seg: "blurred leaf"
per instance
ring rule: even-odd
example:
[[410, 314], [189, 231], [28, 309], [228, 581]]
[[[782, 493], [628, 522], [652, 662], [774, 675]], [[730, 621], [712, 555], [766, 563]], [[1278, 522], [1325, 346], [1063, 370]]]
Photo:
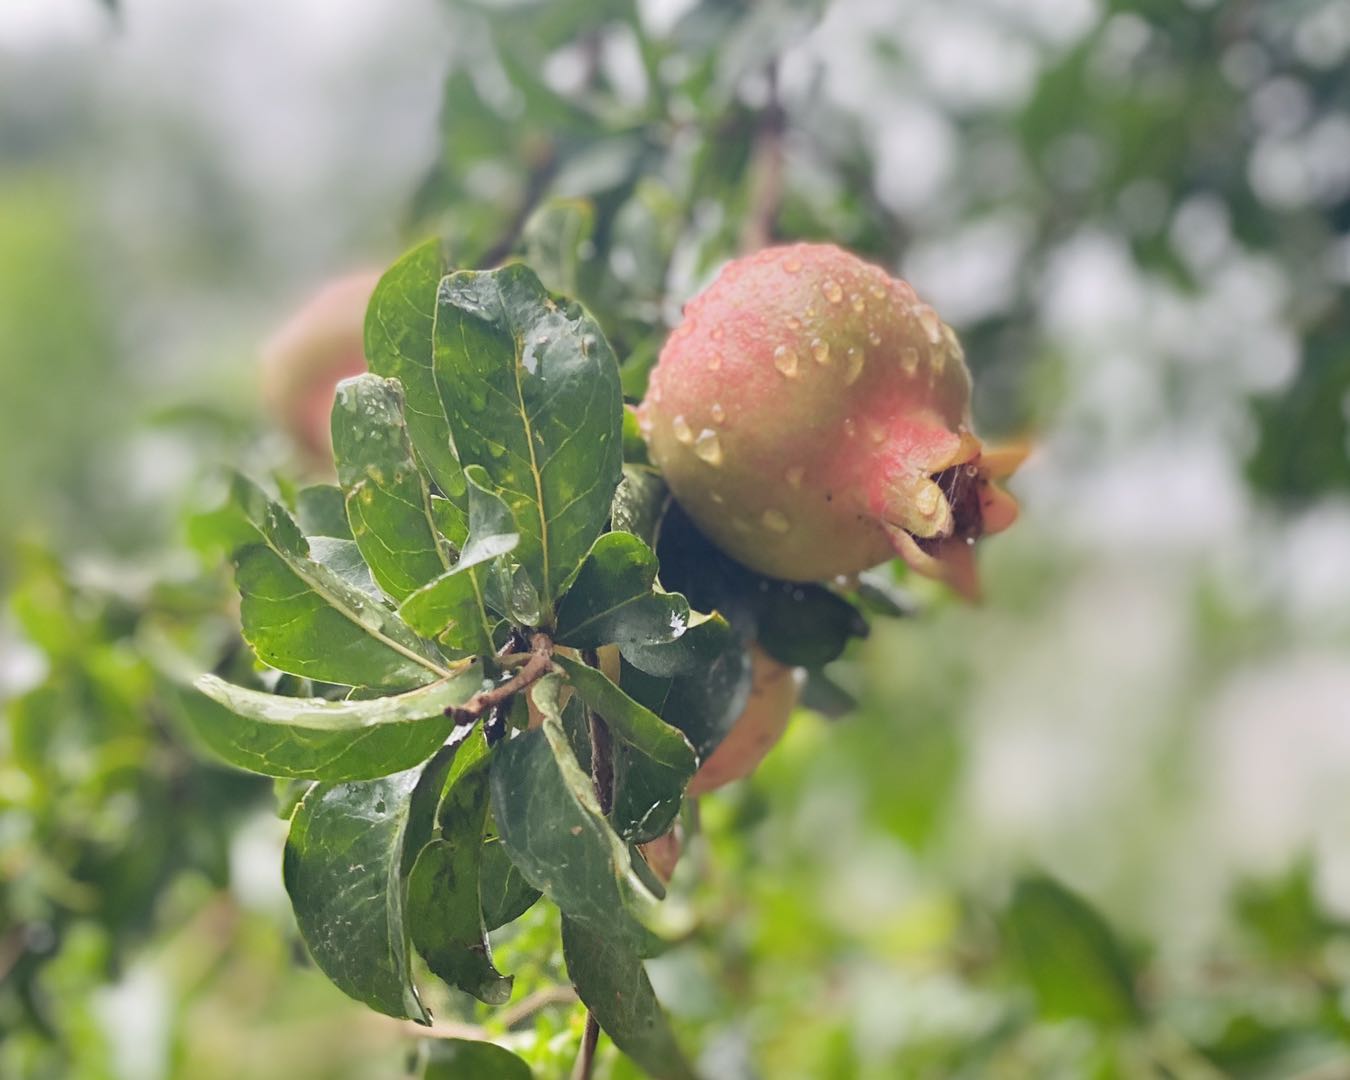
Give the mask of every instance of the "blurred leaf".
[[465, 703], [482, 685], [482, 670], [475, 665], [452, 677], [396, 696], [332, 702], [319, 698], [288, 698], [235, 686], [213, 675], [202, 676], [195, 685], [222, 709], [186, 701], [186, 718], [194, 734], [214, 753], [235, 766], [266, 775], [336, 782], [371, 779], [408, 769], [431, 756], [455, 728], [445, 710]]
[[309, 558], [309, 545], [284, 509], [248, 480], [236, 476], [233, 490], [235, 502], [257, 529], [264, 542], [241, 549], [235, 554], [236, 578], [242, 597], [243, 634], [262, 661], [281, 670], [335, 684], [401, 689], [427, 683], [448, 674], [431, 645], [420, 638], [392, 612], [342, 579], [338, 574]]
[[434, 974], [488, 1004], [500, 1005], [510, 999], [512, 980], [494, 969], [480, 899], [480, 858], [483, 847], [483, 830], [489, 799], [490, 752], [480, 726], [459, 748], [437, 811], [438, 833], [418, 854], [408, 880], [407, 916], [412, 943]]
[[683, 596], [655, 589], [658, 567], [655, 554], [640, 538], [625, 532], [609, 532], [597, 539], [558, 606], [556, 639], [561, 645], [584, 650], [615, 643], [620, 646], [661, 644], [678, 638], [688, 626], [689, 608]]
[[381, 278], [370, 300], [365, 323], [364, 350], [371, 372], [398, 380], [404, 392], [407, 429], [418, 456], [443, 495], [453, 502], [462, 503], [466, 494], [462, 472], [455, 450], [454, 436], [441, 401], [434, 374], [433, 343], [439, 281], [452, 268], [439, 240], [429, 240], [405, 254]]
[[589, 776], [581, 769], [569, 743], [558, 707], [559, 678], [550, 675], [535, 685], [532, 696], [544, 717], [542, 726], [499, 745], [492, 764], [492, 811], [503, 846], [526, 879], [569, 915], [625, 942], [642, 953], [655, 943], [646, 925], [654, 916], [655, 900], [632, 871], [627, 845], [612, 831], [596, 800]]
[[1135, 991], [1135, 974], [1125, 952], [1108, 923], [1081, 898], [1047, 877], [1032, 877], [1018, 882], [1005, 918], [1009, 941], [1034, 993], [1041, 1014], [1050, 1019], [1080, 1018], [1108, 1026], [1129, 1026], [1142, 1022], [1142, 1008]]
[[562, 921], [563, 950], [569, 974], [580, 998], [615, 1044], [657, 1080], [692, 1080], [696, 1076], [682, 1054], [637, 954], [612, 936], [565, 917]]
[[378, 585], [397, 602], [448, 569], [448, 558], [431, 518], [430, 495], [415, 461], [404, 418], [403, 394], [397, 382], [366, 373], [338, 384], [332, 416], [334, 456], [351, 532]]
[[481, 466], [509, 503], [522, 535], [516, 555], [546, 604], [556, 598], [604, 526], [621, 470], [621, 404], [617, 363], [598, 326], [577, 304], [551, 299], [531, 271], [518, 265], [494, 272], [450, 274], [440, 288], [436, 322], [436, 377], [461, 461]]
[[533, 1072], [521, 1058], [496, 1044], [462, 1039], [438, 1039], [428, 1043], [428, 1055], [421, 1080], [532, 1080]]
[[322, 536], [349, 540], [353, 540], [341, 489], [334, 485], [326, 484], [317, 484], [302, 488], [296, 493], [295, 508], [296, 521], [304, 535], [308, 537]]
[[350, 996], [387, 1015], [431, 1023], [412, 981], [404, 906], [403, 859], [410, 806], [424, 768], [420, 767], [369, 782], [314, 786], [302, 800], [293, 817], [284, 858], [284, 877], [302, 937], [315, 961], [333, 983]]
[[539, 276], [545, 287], [553, 292], [573, 296], [579, 293], [578, 269], [589, 248], [595, 225], [594, 208], [586, 200], [557, 198], [543, 203], [530, 216], [523, 229], [527, 263]]

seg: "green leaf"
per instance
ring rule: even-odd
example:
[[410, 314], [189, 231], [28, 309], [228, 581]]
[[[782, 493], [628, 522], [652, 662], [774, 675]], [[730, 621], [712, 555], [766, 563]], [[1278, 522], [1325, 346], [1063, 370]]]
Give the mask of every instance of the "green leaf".
[[284, 878], [302, 937], [315, 961], [333, 983], [350, 996], [387, 1015], [431, 1023], [412, 981], [404, 907], [403, 858], [410, 806], [423, 771], [420, 767], [363, 783], [318, 784], [308, 792], [295, 811], [285, 851]]
[[628, 848], [608, 824], [594, 795], [590, 777], [581, 768], [568, 741], [557, 702], [562, 679], [550, 675], [532, 687], [532, 697], [544, 716], [542, 726], [497, 746], [491, 769], [492, 810], [502, 844], [525, 878], [567, 914], [594, 927], [597, 932], [619, 936], [642, 954], [656, 944], [646, 925], [656, 919], [656, 898], [646, 890], [632, 869]]
[[407, 252], [380, 278], [369, 304], [365, 320], [364, 347], [369, 369], [379, 375], [398, 379], [404, 391], [406, 425], [418, 457], [442, 493], [453, 502], [462, 503], [465, 497], [463, 474], [455, 452], [454, 436], [437, 388], [433, 363], [433, 342], [439, 281], [451, 267], [439, 241], [432, 239]]
[[578, 272], [595, 226], [595, 210], [589, 202], [575, 198], [554, 198], [539, 206], [526, 222], [523, 231], [527, 262], [550, 291], [574, 296], [579, 290]]
[[317, 484], [302, 488], [295, 494], [295, 517], [300, 528], [307, 537], [323, 536], [351, 540], [352, 536], [341, 489], [334, 485], [326, 484]]
[[332, 417], [334, 457], [353, 536], [376, 582], [392, 598], [399, 601], [449, 568], [448, 555], [433, 523], [428, 487], [416, 463], [404, 419], [403, 393], [397, 382], [367, 373], [338, 383]]
[[614, 735], [659, 764], [692, 775], [697, 766], [694, 750], [684, 735], [653, 712], [626, 694], [600, 670], [556, 653], [553, 660], [565, 671], [569, 681], [586, 704], [603, 718]]
[[435, 332], [435, 371], [442, 401], [462, 463], [481, 465], [512, 510], [522, 535], [516, 556], [547, 605], [557, 597], [605, 525], [622, 468], [621, 403], [617, 362], [596, 322], [575, 303], [551, 299], [530, 269], [516, 265], [492, 272], [461, 272], [449, 275], [440, 283]]
[[210, 750], [234, 766], [270, 776], [335, 782], [371, 779], [408, 769], [431, 756], [452, 732], [455, 723], [444, 714], [447, 708], [464, 704], [482, 685], [482, 670], [475, 665], [447, 679], [395, 696], [345, 701], [284, 697], [233, 685], [213, 675], [204, 675], [195, 683], [198, 690], [224, 709], [191, 710], [186, 717], [193, 732]]
[[345, 580], [340, 574], [310, 558], [310, 546], [283, 508], [247, 479], [235, 477], [233, 498], [264, 540], [235, 554], [236, 576], [242, 598], [241, 612], [244, 636], [261, 660], [283, 671], [335, 684], [405, 689], [450, 675], [433, 646], [419, 637], [390, 610]]
[[325, 536], [308, 537], [310, 558], [330, 570], [349, 585], [378, 601], [382, 601], [385, 595], [375, 582], [358, 546], [354, 541]]
[[596, 541], [558, 607], [556, 639], [560, 644], [577, 649], [595, 649], [616, 642], [621, 648], [634, 645], [667, 643], [679, 637], [687, 627], [690, 610], [684, 596], [655, 589], [658, 567], [655, 554], [640, 538], [625, 532], [609, 532]]
[[568, 972], [580, 998], [615, 1045], [657, 1080], [694, 1080], [695, 1074], [683, 1055], [637, 954], [612, 936], [566, 917], [562, 921], [563, 950]]
[[542, 894], [528, 882], [510, 859], [501, 840], [493, 836], [484, 843], [480, 860], [479, 889], [485, 927], [490, 931], [514, 921], [532, 907]]
[[668, 490], [660, 474], [649, 468], [625, 464], [623, 475], [611, 506], [611, 526], [613, 530], [631, 533], [651, 546], [655, 543], [659, 524], [669, 498]]
[[[471, 465], [467, 471], [469, 524], [465, 545], [454, 568], [423, 587], [405, 600], [398, 613], [421, 633], [437, 636], [448, 645], [475, 655], [485, 655], [493, 651], [493, 619], [486, 608], [490, 598], [505, 615], [510, 606], [495, 578], [489, 575], [484, 564], [492, 563], [515, 550], [520, 542], [515, 520], [506, 504], [485, 485], [487, 478], [480, 468]], [[526, 624], [534, 619], [521, 619]]]
[[629, 647], [623, 651], [622, 687], [633, 698], [685, 734], [701, 760], [705, 760], [730, 729], [743, 710], [750, 691], [750, 667], [747, 651], [723, 617], [713, 616], [692, 625], [679, 639], [666, 645]]
[[526, 1062], [504, 1048], [492, 1043], [457, 1039], [439, 1039], [428, 1043], [426, 1064], [422, 1073], [423, 1080], [532, 1080], [534, 1074]]
[[480, 897], [480, 863], [489, 793], [490, 752], [480, 727], [459, 749], [437, 812], [439, 834], [420, 850], [409, 877], [407, 910], [412, 942], [434, 974], [488, 1004], [503, 1004], [510, 998], [512, 979], [501, 975], [493, 966]]
[[1041, 1014], [1050, 1019], [1079, 1018], [1106, 1025], [1131, 1025], [1141, 1021], [1142, 1011], [1135, 989], [1135, 976], [1124, 949], [1102, 916], [1074, 893], [1047, 877], [1032, 877], [1018, 882], [1005, 918], [1009, 940], [1033, 990]]

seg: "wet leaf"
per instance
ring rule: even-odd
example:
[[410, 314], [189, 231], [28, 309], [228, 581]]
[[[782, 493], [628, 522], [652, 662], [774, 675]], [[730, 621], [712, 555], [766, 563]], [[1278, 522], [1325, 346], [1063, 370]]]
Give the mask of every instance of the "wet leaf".
[[480, 861], [479, 891], [485, 925], [489, 931], [512, 922], [529, 910], [542, 894], [527, 881], [511, 860], [500, 840], [493, 836], [484, 843]]
[[626, 532], [609, 532], [596, 541], [558, 607], [556, 639], [560, 644], [577, 649], [594, 649], [613, 642], [620, 646], [661, 644], [678, 638], [687, 627], [690, 608], [682, 595], [662, 591], [656, 585], [658, 567], [655, 554], [641, 539]]
[[196, 680], [197, 689], [223, 708], [192, 709], [186, 717], [194, 734], [213, 752], [232, 765], [265, 775], [334, 782], [371, 779], [407, 769], [429, 758], [451, 733], [455, 723], [444, 714], [447, 708], [462, 704], [482, 686], [481, 669], [475, 665], [451, 678], [395, 696], [345, 701], [284, 697], [233, 685], [211, 674]]
[[449, 554], [433, 523], [429, 490], [414, 458], [405, 422], [403, 393], [397, 382], [366, 373], [338, 384], [332, 416], [332, 435], [335, 461], [351, 532], [377, 584], [396, 602], [449, 569]]
[[460, 1039], [439, 1039], [428, 1043], [427, 1058], [421, 1080], [532, 1080], [533, 1074], [527, 1063], [508, 1050], [493, 1043]]
[[446, 277], [440, 286], [435, 333], [435, 371], [443, 405], [461, 462], [481, 466], [508, 505], [520, 529], [520, 545], [513, 557], [524, 567], [545, 605], [557, 597], [605, 525], [621, 469], [621, 402], [617, 362], [596, 322], [575, 303], [551, 299], [530, 269], [515, 264], [494, 272], [459, 272]]

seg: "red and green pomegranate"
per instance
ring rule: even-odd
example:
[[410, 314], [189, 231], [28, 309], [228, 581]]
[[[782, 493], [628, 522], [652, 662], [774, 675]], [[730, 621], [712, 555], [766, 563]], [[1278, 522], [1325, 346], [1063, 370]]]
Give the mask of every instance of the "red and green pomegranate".
[[978, 591], [971, 547], [980, 536], [1007, 528], [1016, 517], [1016, 503], [994, 483], [1014, 470], [1024, 451], [986, 449], [970, 428], [971, 381], [957, 337], [907, 283], [831, 244], [772, 247], [730, 263], [711, 286], [686, 306], [683, 321], [665, 345], [638, 415], [651, 455], [681, 504], [710, 539], [738, 560], [767, 575], [795, 581], [823, 580], [859, 572], [899, 554], [916, 571], [947, 582], [969, 597]]

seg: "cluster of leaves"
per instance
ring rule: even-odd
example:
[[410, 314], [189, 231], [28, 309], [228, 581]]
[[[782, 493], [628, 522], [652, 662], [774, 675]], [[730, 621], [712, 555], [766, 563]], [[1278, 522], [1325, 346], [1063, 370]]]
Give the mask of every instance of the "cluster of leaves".
[[[344, 991], [385, 1014], [430, 1022], [412, 976], [412, 949], [445, 982], [491, 1005], [509, 999], [512, 979], [494, 969], [487, 935], [545, 896], [563, 912], [563, 948], [576, 990], [606, 1032], [655, 1076], [688, 1076], [640, 963], [677, 929], [678, 916], [659, 906], [662, 888], [637, 848], [671, 829], [689, 779], [740, 715], [750, 689], [745, 637], [772, 618], [771, 648], [788, 662], [819, 665], [837, 656], [848, 636], [866, 628], [856, 608], [825, 590], [785, 587], [720, 563], [682, 527], [669, 547], [683, 555], [680, 577], [695, 585], [704, 569], [721, 572], [707, 613], [692, 612], [684, 595], [661, 588], [655, 550], [669, 503], [657, 475], [640, 462], [624, 465], [624, 413], [617, 360], [596, 322], [577, 303], [549, 294], [527, 266], [450, 273], [438, 241], [414, 249], [384, 275], [368, 307], [366, 350], [372, 372], [340, 384], [331, 420], [338, 485], [302, 489], [294, 511], [240, 475], [230, 493], [243, 635], [261, 661], [288, 681], [268, 691], [208, 675], [197, 685], [219, 708], [191, 712], [197, 737], [227, 762], [265, 775], [312, 784], [298, 796], [286, 849], [285, 878], [302, 935], [319, 967]], [[757, 618], [738, 632], [711, 607], [736, 605]]]

